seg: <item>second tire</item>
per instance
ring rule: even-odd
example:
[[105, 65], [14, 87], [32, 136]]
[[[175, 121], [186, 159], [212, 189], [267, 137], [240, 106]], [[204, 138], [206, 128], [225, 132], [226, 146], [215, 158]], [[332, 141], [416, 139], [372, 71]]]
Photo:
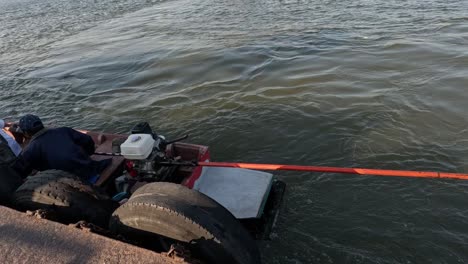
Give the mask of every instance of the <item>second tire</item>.
[[208, 263], [260, 263], [260, 255], [256, 243], [234, 216], [218, 203], [200, 192], [189, 189], [181, 185], [163, 182], [149, 183], [137, 190], [128, 201], [114, 212], [110, 221], [110, 229], [131, 239], [140, 239], [144, 236], [147, 240], [157, 243], [161, 237], [185, 243], [200, 257]]

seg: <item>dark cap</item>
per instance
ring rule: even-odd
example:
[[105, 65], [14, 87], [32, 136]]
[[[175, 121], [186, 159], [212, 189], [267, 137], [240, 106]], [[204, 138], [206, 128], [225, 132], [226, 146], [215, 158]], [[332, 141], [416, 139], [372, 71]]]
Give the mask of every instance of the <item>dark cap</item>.
[[27, 114], [20, 119], [19, 124], [20, 129], [24, 132], [31, 133], [35, 133], [43, 128], [44, 128], [43, 124], [41, 120], [38, 116], [30, 114]]

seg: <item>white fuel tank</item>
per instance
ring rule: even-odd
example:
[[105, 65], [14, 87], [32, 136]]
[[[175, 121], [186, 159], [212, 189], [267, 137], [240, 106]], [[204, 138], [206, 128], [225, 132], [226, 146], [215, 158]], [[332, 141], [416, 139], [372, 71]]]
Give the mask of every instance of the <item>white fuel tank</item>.
[[121, 153], [126, 159], [135, 160], [139, 160], [146, 159], [151, 153], [153, 149], [155, 142], [151, 134], [131, 134], [126, 140], [125, 142], [121, 144], [120, 149], [121, 147]]

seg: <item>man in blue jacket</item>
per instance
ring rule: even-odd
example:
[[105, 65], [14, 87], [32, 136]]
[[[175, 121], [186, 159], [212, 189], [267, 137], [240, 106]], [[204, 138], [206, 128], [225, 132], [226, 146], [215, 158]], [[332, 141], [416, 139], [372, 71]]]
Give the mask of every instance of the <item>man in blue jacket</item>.
[[88, 135], [79, 132], [69, 127], [51, 128], [45, 128], [40, 118], [31, 114], [22, 117], [19, 122], [19, 128], [23, 131], [25, 138], [30, 141], [18, 158], [15, 167], [20, 173], [24, 177], [28, 176], [33, 170], [44, 171], [42, 170], [54, 169], [66, 171], [78, 176], [84, 180], [89, 181], [97, 180], [97, 175], [109, 165], [110, 159], [102, 161], [91, 160], [90, 156], [95, 152], [95, 145], [93, 139]]

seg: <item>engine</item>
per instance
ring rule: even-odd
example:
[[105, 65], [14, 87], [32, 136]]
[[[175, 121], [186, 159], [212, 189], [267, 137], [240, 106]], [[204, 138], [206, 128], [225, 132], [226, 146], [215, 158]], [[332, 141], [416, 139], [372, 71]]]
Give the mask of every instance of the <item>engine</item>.
[[[176, 141], [168, 142], [166, 141], [164, 136], [158, 135], [152, 131], [147, 122], [139, 124], [132, 129], [132, 134], [117, 148], [122, 156], [126, 159], [126, 171], [124, 175], [116, 179], [116, 184], [118, 191], [127, 191], [134, 183], [139, 182], [169, 181], [173, 181], [172, 176], [177, 166], [168, 166], [167, 163], [175, 159], [166, 156], [166, 146]], [[161, 163], [166, 163], [165, 166]]]
[[165, 171], [163, 166], [159, 166], [158, 163], [168, 160], [165, 153], [165, 146], [166, 146], [164, 137], [160, 136], [156, 136], [149, 134], [132, 134], [127, 139], [120, 147], [121, 153], [126, 159], [132, 163], [132, 169], [138, 174], [132, 176], [142, 179], [162, 180], [159, 178], [166, 178], [167, 175], [162, 175]]

